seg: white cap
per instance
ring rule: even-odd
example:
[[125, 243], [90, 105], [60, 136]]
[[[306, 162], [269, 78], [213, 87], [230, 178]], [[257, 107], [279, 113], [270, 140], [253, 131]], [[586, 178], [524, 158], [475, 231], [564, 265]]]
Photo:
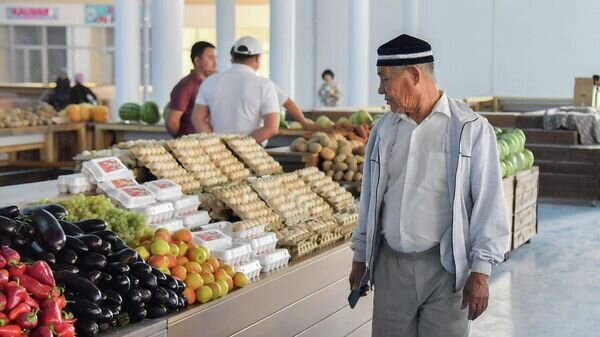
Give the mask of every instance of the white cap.
[[262, 49], [259, 41], [251, 36], [242, 37], [236, 41], [233, 47], [233, 52], [237, 54], [248, 55], [256, 55], [262, 53]]

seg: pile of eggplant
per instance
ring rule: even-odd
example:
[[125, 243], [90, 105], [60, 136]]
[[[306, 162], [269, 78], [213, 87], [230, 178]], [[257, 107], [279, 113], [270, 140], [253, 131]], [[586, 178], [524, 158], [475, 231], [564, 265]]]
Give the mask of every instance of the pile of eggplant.
[[141, 257], [113, 232], [108, 230], [105, 221], [100, 219], [91, 219], [72, 223], [64, 220], [68, 212], [61, 206], [49, 204], [20, 209], [15, 206], [0, 208], [0, 245], [9, 245], [20, 253], [23, 261], [31, 261], [44, 260], [50, 264], [57, 284], [63, 286], [68, 303], [67, 308], [78, 318], [75, 324], [77, 335], [82, 337], [93, 336], [112, 327], [122, 326], [132, 322], [138, 322], [146, 318], [157, 318], [186, 307], [187, 299], [183, 294], [185, 284], [145, 263]]

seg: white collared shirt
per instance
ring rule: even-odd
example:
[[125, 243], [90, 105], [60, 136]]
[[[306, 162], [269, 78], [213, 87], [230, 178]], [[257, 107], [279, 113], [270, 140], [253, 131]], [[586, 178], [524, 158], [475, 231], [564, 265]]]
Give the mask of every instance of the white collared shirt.
[[444, 92], [430, 113], [419, 125], [405, 114], [400, 114], [397, 135], [388, 135], [388, 137], [396, 137], [388, 163], [388, 178], [386, 191], [383, 199], [382, 230], [386, 240], [393, 249], [403, 253], [422, 252], [439, 244], [443, 234], [451, 225], [452, 217], [448, 188], [445, 141], [451, 113], [447, 96]]
[[241, 64], [232, 64], [231, 68], [208, 77], [202, 84], [196, 98], [196, 104], [209, 106], [211, 124], [214, 132], [219, 133], [236, 133], [248, 135], [264, 125], [263, 117], [270, 113], [278, 113], [280, 109], [277, 92], [274, 85], [269, 79], [258, 76], [252, 67]]

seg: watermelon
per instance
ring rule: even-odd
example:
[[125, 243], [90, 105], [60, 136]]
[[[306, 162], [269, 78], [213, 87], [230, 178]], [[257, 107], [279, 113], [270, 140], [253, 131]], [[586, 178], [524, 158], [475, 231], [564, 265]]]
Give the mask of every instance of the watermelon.
[[155, 124], [159, 122], [161, 117], [160, 114], [158, 105], [155, 102], [149, 101], [143, 104], [141, 108], [140, 115], [140, 120], [148, 124]]
[[505, 162], [501, 161], [500, 163], [502, 178], [506, 177], [507, 175], [507, 167]]
[[525, 169], [529, 169], [533, 166], [534, 160], [534, 156], [532, 152], [530, 150], [526, 149], [523, 152], [523, 153], [527, 161]]
[[139, 104], [130, 102], [122, 105], [119, 109], [119, 118], [125, 121], [138, 121], [140, 118], [140, 112], [141, 108]]
[[507, 159], [502, 162], [504, 163], [506, 168], [505, 173], [505, 175], [506, 177], [514, 175], [516, 170], [514, 165], [512, 161], [508, 159]]
[[497, 144], [498, 144], [499, 154], [500, 158], [503, 159], [509, 154], [510, 150], [506, 140], [502, 139], [500, 140], [499, 140]]
[[162, 115], [164, 120], [166, 120], [167, 117], [170, 110], [170, 102], [167, 102], [163, 109], [163, 115]]

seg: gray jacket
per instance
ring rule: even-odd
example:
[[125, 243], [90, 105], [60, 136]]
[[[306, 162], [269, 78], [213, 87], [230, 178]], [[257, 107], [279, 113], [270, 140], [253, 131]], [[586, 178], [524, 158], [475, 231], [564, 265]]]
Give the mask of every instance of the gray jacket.
[[[489, 275], [493, 265], [501, 264], [508, 249], [511, 230], [507, 222], [506, 211], [495, 134], [492, 126], [483, 118], [471, 110], [462, 102], [449, 98], [451, 113], [445, 147], [449, 153], [447, 165], [449, 191], [452, 204], [452, 225], [443, 235], [440, 246], [442, 264], [447, 271], [455, 275], [455, 291], [463, 289], [470, 272], [476, 272]], [[380, 211], [387, 183], [390, 152], [394, 141], [394, 137], [384, 137], [388, 133], [397, 134], [397, 125], [402, 121], [391, 113], [386, 113], [372, 130], [366, 149], [358, 223], [352, 238], [352, 248], [354, 252], [354, 261], [367, 262], [372, 280], [375, 256], [381, 241]]]

